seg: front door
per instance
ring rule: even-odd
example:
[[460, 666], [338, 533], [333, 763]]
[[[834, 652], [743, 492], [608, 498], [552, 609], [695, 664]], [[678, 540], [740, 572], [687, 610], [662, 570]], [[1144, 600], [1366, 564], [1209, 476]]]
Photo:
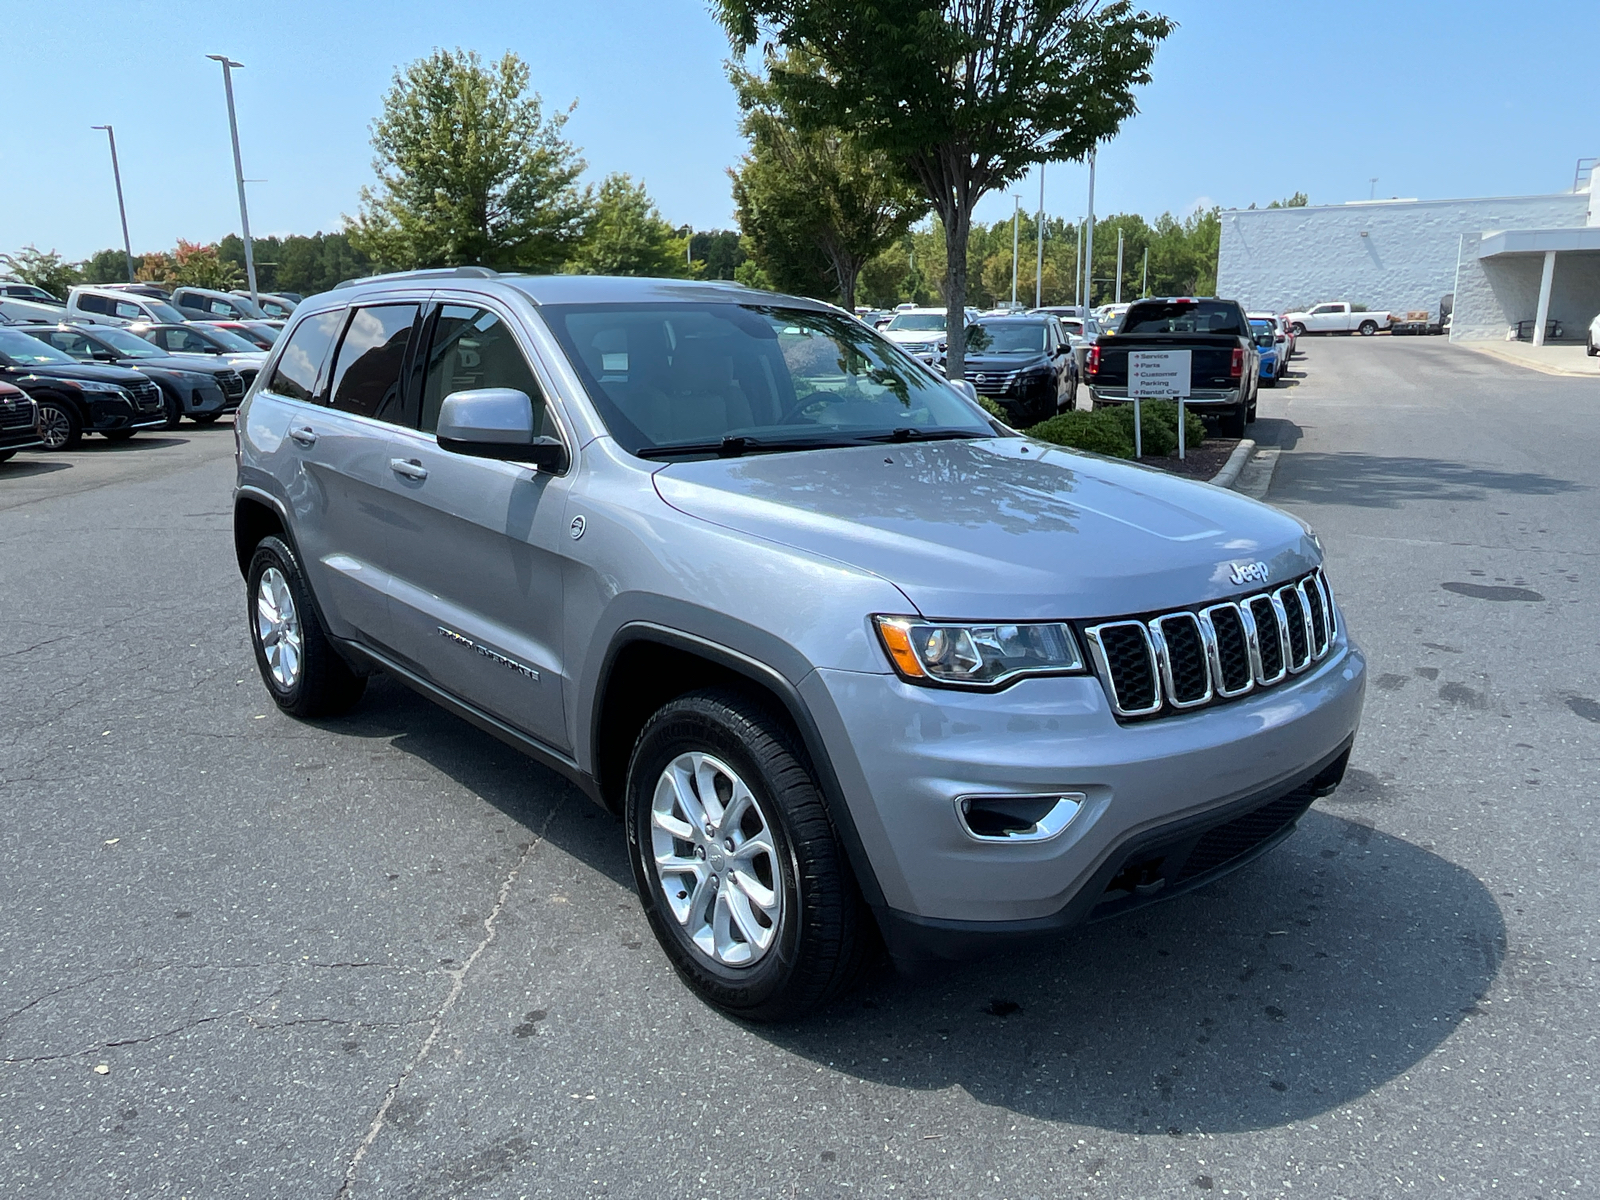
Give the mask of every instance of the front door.
[[563, 712], [564, 664], [561, 659], [562, 567], [568, 535], [564, 516], [569, 477], [556, 477], [525, 465], [463, 456], [439, 449], [434, 433], [441, 403], [451, 392], [488, 387], [514, 388], [530, 395], [536, 414], [544, 413], [544, 433], [560, 436], [538, 382], [504, 315], [476, 305], [444, 304], [431, 321], [415, 430], [396, 432], [397, 453], [390, 486], [405, 552], [397, 554], [390, 598], [398, 648], [431, 682], [558, 750], [570, 750]]

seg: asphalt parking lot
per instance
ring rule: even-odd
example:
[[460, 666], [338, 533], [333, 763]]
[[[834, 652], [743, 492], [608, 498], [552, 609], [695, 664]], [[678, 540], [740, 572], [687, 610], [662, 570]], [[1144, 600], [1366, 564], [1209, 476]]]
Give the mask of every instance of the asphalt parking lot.
[[1198, 893], [1027, 952], [906, 983], [885, 970], [817, 1020], [785, 1029], [740, 1026], [691, 999], [654, 945], [632, 890], [618, 823], [513, 751], [382, 679], [349, 719], [310, 726], [279, 715], [255, 674], [229, 530], [233, 438], [227, 423], [54, 456], [26, 454], [0, 468], [0, 1194], [19, 1197], [1052, 1196], [1586, 1196], [1600, 1190], [1595, 799], [1600, 784], [1599, 397], [1591, 381], [1549, 377], [1422, 339], [1305, 340], [1286, 387], [1263, 393], [1256, 437], [1283, 448], [1270, 498], [1314, 524], [1328, 549], [1330, 580], [1372, 668], [1367, 714], [1346, 784], [1262, 861]]

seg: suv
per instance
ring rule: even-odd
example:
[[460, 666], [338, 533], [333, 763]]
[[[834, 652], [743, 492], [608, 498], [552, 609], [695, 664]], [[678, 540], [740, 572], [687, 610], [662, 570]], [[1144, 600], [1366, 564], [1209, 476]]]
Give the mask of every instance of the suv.
[[78, 286], [70, 290], [66, 305], [65, 320], [96, 324], [123, 325], [144, 322], [157, 323], [186, 321], [184, 314], [165, 300], [126, 288]]
[[0, 382], [0, 463], [8, 461], [20, 450], [43, 445], [39, 430], [39, 412], [36, 404], [25, 392], [11, 384]]
[[130, 331], [168, 353], [186, 356], [204, 356], [238, 372], [248, 390], [266, 359], [266, 353], [253, 343], [214, 323], [180, 323], [176, 324], [136, 324], [130, 327]]
[[214, 358], [171, 354], [125, 328], [63, 324], [55, 326], [25, 326], [25, 332], [84, 362], [97, 362], [132, 368], [153, 379], [162, 390], [167, 429], [177, 428], [184, 415], [203, 426], [240, 407], [246, 386], [239, 372]]
[[1360, 718], [1366, 667], [1329, 595], [1319, 542], [1296, 518], [1231, 493], [1018, 436], [866, 326], [828, 305], [719, 283], [567, 276], [534, 279], [464, 268], [374, 278], [303, 301], [241, 412], [233, 531], [257, 667], [279, 708], [307, 719], [348, 711], [380, 669], [562, 774], [620, 818], [639, 894], [657, 938], [680, 975], [708, 1001], [751, 1019], [789, 1019], [846, 986], [879, 933], [897, 961], [950, 958], [1136, 907], [1208, 882], [1277, 843], [1342, 777]]
[[15, 327], [0, 328], [0, 380], [21, 388], [38, 403], [38, 432], [46, 450], [71, 450], [78, 445], [84, 432], [96, 432], [115, 442], [130, 438], [139, 430], [166, 424], [160, 387], [139, 372], [116, 366], [83, 363]]
[[173, 290], [171, 301], [188, 319], [200, 321], [234, 321], [262, 319], [267, 315], [245, 295], [211, 289], [183, 286]]

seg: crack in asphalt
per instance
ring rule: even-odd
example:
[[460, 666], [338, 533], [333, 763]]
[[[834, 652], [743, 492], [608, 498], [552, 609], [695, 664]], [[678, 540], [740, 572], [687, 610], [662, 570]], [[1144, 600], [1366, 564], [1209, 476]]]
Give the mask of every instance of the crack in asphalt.
[[492, 909], [482, 922], [486, 934], [458, 968], [447, 968], [444, 973], [452, 979], [450, 991], [430, 1019], [431, 1027], [427, 1037], [410, 1063], [404, 1067], [389, 1088], [378, 1108], [367, 1132], [347, 1163], [343, 1178], [333, 1200], [346, 1200], [355, 1182], [361, 1163], [382, 1132], [390, 1110], [402, 1087], [428, 1057], [441, 1034], [446, 1017], [464, 990], [468, 974], [478, 959], [495, 939], [498, 919], [508, 901], [511, 889], [539, 846], [543, 844], [548, 828], [564, 803], [564, 797], [553, 804], [536, 833], [502, 882]]

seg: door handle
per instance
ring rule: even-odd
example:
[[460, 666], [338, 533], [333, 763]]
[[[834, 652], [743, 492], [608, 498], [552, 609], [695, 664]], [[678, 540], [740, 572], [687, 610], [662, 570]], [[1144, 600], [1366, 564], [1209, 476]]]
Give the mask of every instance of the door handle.
[[418, 460], [395, 458], [390, 460], [389, 464], [392, 471], [406, 478], [417, 481], [425, 480], [428, 475], [428, 471]]
[[314, 445], [317, 440], [317, 435], [311, 427], [307, 426], [289, 430], [289, 437], [302, 446], [307, 447]]

